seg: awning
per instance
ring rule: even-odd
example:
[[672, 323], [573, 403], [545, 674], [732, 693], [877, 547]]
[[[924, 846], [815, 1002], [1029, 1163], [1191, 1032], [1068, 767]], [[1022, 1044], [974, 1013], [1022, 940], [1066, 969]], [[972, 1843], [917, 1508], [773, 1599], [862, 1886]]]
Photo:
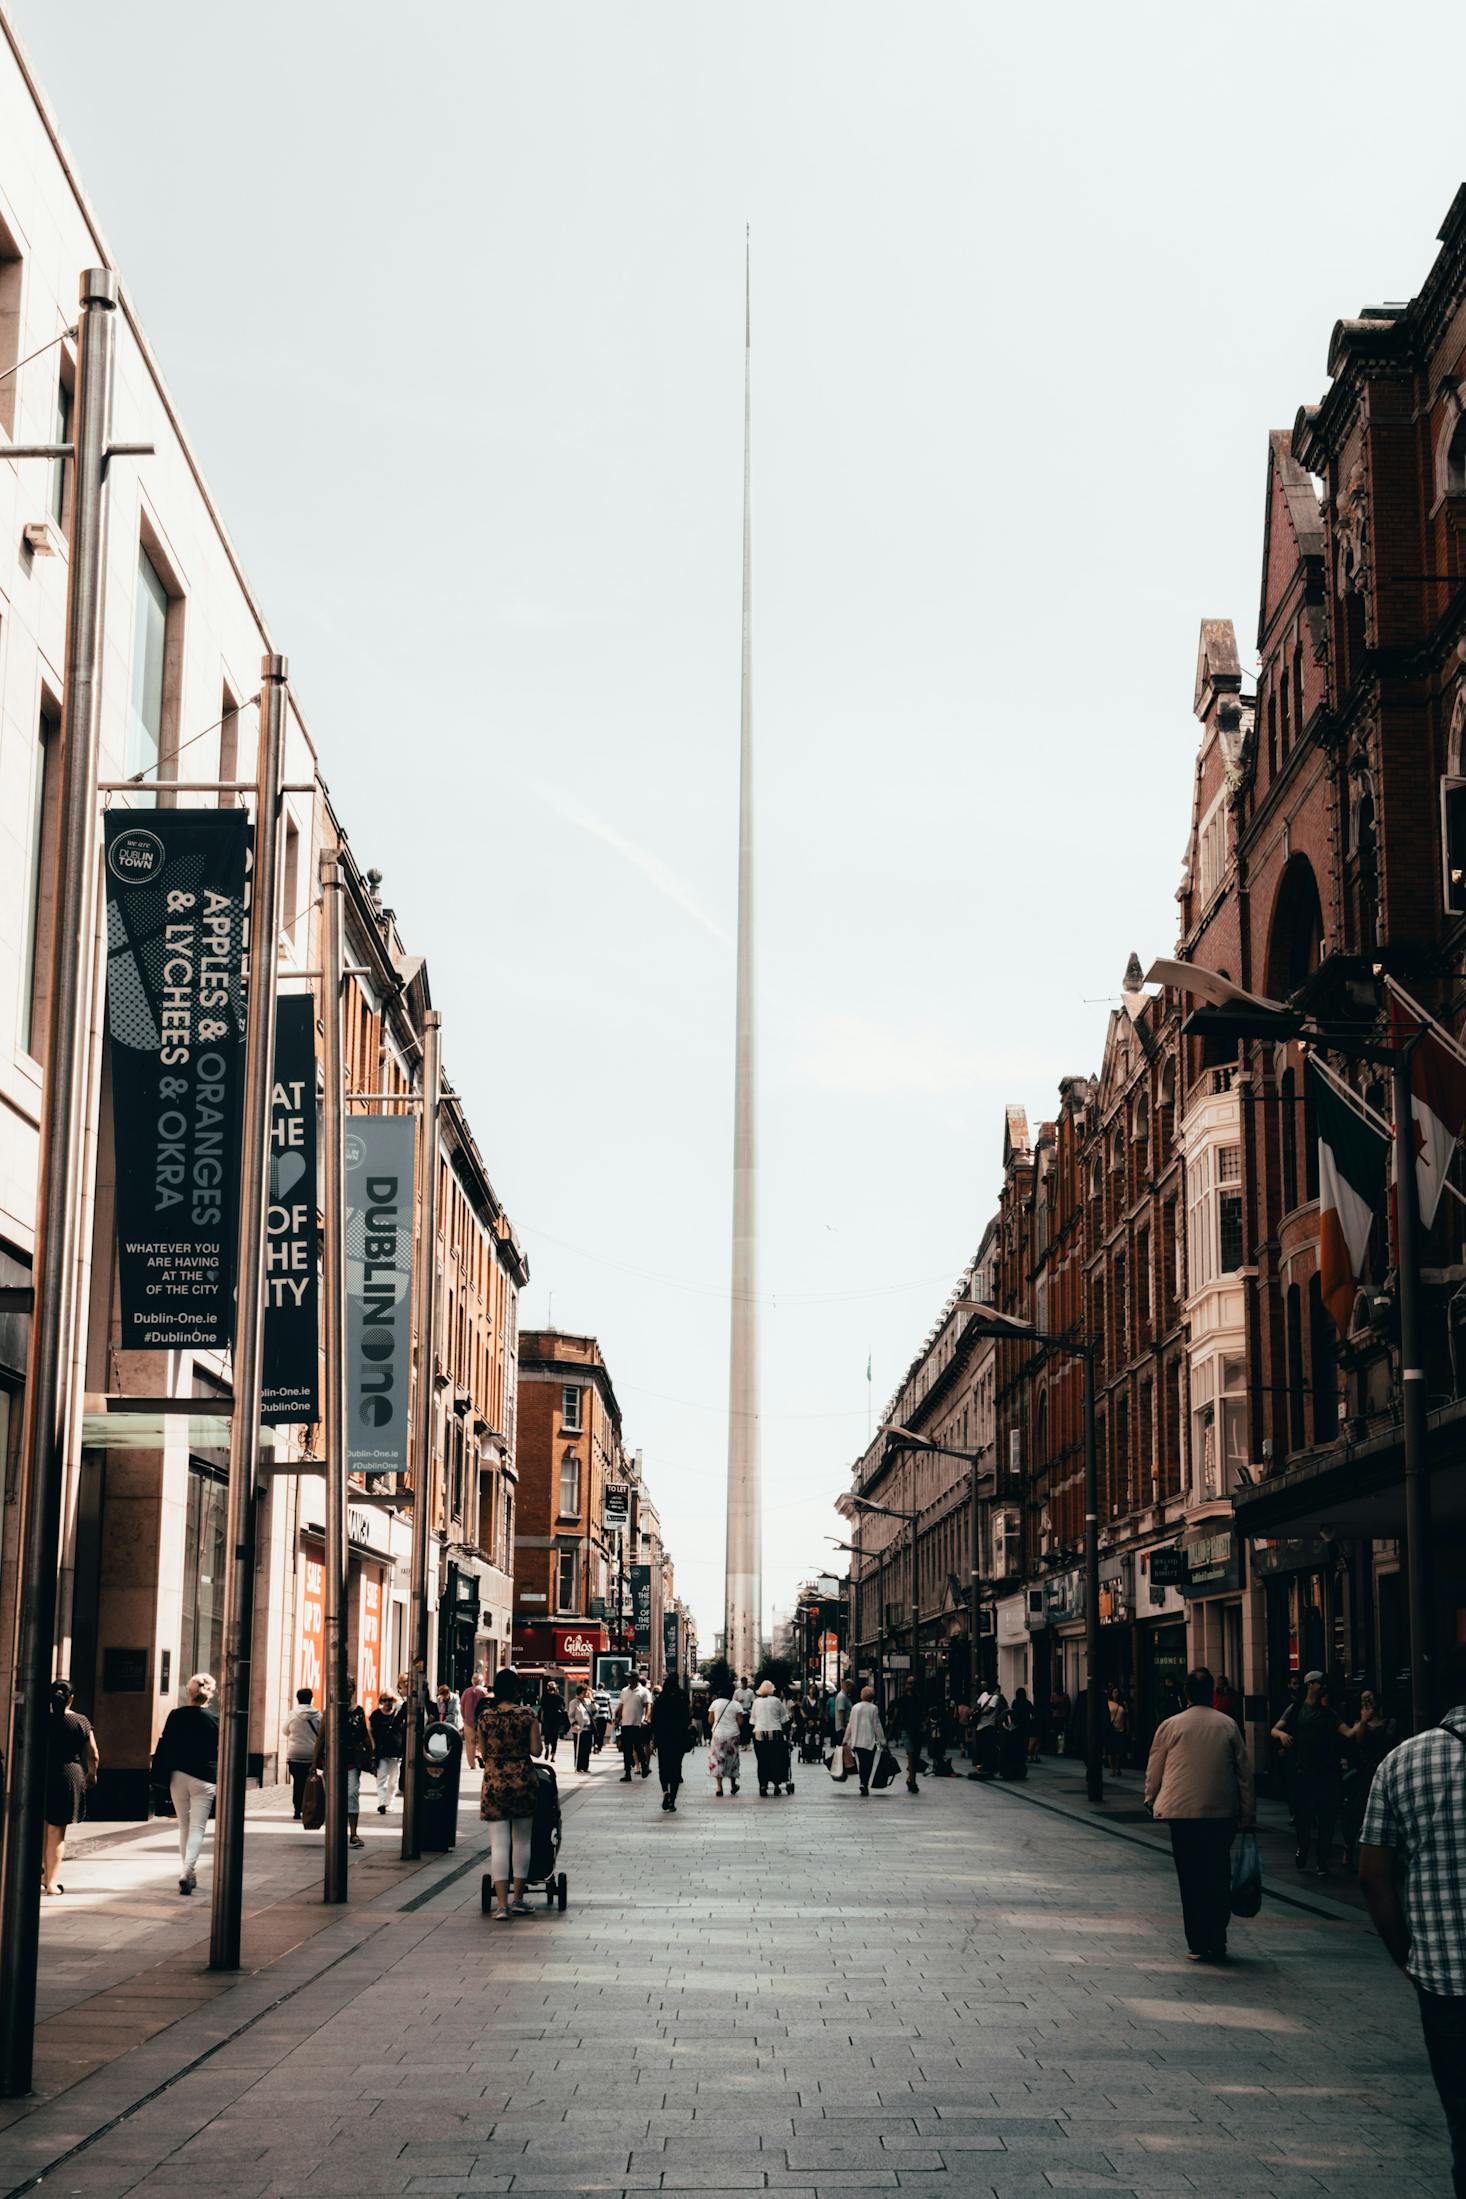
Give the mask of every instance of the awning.
[[[1405, 1535], [1402, 1430], [1394, 1426], [1351, 1446], [1336, 1446], [1254, 1486], [1236, 1491], [1233, 1509], [1240, 1534], [1271, 1537], [1284, 1527], [1290, 1532], [1327, 1527], [1335, 1537], [1389, 1539]], [[1466, 1401], [1457, 1400], [1430, 1415], [1427, 1424], [1428, 1487], [1432, 1525], [1466, 1526]]]

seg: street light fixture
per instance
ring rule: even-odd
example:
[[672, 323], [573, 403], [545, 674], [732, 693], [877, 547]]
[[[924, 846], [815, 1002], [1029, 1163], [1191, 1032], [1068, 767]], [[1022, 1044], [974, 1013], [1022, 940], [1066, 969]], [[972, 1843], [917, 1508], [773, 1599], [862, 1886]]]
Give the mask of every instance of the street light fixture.
[[1080, 1358], [1083, 1365], [1084, 1404], [1085, 1603], [1086, 1689], [1086, 1785], [1089, 1802], [1098, 1805], [1104, 1800], [1101, 1736], [1098, 1511], [1095, 1377], [1096, 1340], [1055, 1335], [1005, 1313], [983, 1300], [958, 1300], [951, 1310], [975, 1316], [969, 1325], [969, 1333], [1022, 1342]]
[[[1415, 1166], [1397, 1167], [1395, 1174], [1407, 1588], [1412, 1728], [1419, 1734], [1433, 1722], [1435, 1689], [1429, 1611], [1429, 1491], [1426, 1476], [1426, 1372], [1419, 1340], [1419, 1208]], [[1162, 959], [1152, 963], [1146, 979], [1198, 996], [1205, 1004], [1191, 1011], [1182, 1026], [1183, 1034], [1243, 1041], [1251, 1039], [1297, 1039], [1316, 1049], [1386, 1067], [1391, 1074], [1394, 1154], [1413, 1153], [1411, 1059], [1426, 1030], [1423, 1024], [1397, 1045], [1365, 1033], [1317, 1018], [1295, 997], [1287, 1004], [1245, 992], [1213, 973], [1196, 970], [1188, 963]]]

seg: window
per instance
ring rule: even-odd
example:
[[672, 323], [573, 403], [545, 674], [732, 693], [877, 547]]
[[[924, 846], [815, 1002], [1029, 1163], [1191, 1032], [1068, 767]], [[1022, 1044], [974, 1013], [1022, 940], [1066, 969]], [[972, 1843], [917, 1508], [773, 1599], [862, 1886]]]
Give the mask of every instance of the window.
[[193, 1459], [189, 1466], [179, 1669], [180, 1686], [195, 1671], [220, 1675], [223, 1653], [223, 1615], [227, 1538], [227, 1479], [215, 1469]]
[[1229, 858], [1229, 813], [1224, 793], [1214, 801], [1200, 828], [1198, 844], [1198, 882], [1202, 902], [1206, 904], [1220, 888]]
[[578, 1386], [566, 1385], [562, 1391], [562, 1425], [567, 1432], [579, 1432], [582, 1427], [582, 1391]]
[[573, 1451], [567, 1451], [562, 1460], [560, 1473], [559, 1516], [577, 1519], [580, 1515], [580, 1460]]
[[9, 437], [14, 436], [19, 375], [9, 371], [16, 366], [21, 354], [21, 309], [23, 264], [18, 246], [7, 227], [0, 221], [0, 426]]
[[294, 821], [286, 818], [281, 909], [281, 943], [293, 949], [296, 941], [297, 921], [300, 915], [300, 832]]
[[[66, 444], [71, 438], [74, 399], [67, 368], [64, 363], [58, 375], [53, 425], [53, 441]], [[64, 529], [72, 467], [65, 459], [56, 459], [51, 462], [50, 514], [58, 529]]]
[[1319, 1276], [1315, 1273], [1309, 1280], [1308, 1291], [1310, 1334], [1310, 1352], [1313, 1382], [1313, 1417], [1315, 1442], [1331, 1442], [1338, 1433], [1338, 1392], [1330, 1325], [1324, 1313]]
[[1293, 665], [1293, 729], [1295, 741], [1301, 739], [1304, 725], [1303, 649], [1299, 646], [1294, 650]]
[[140, 548], [134, 626], [132, 685], [125, 770], [127, 775], [155, 771], [162, 757], [165, 672], [169, 595], [147, 551]]
[[1136, 1264], [1135, 1285], [1138, 1317], [1144, 1334], [1148, 1335], [1153, 1320], [1150, 1230], [1143, 1228], [1136, 1235]]
[[578, 1569], [579, 1551], [573, 1547], [559, 1549], [557, 1555], [556, 1610], [562, 1613], [574, 1613], [578, 1607]]
[[1269, 694], [1267, 708], [1267, 742], [1269, 769], [1270, 776], [1275, 775], [1278, 767], [1277, 720], [1276, 695]]
[[1295, 1283], [1287, 1291], [1285, 1301], [1285, 1322], [1289, 1445], [1291, 1450], [1302, 1450], [1306, 1441], [1304, 1366], [1303, 1357], [1301, 1292]]
[[54, 766], [60, 751], [60, 720], [54, 705], [43, 701], [38, 724], [37, 750], [33, 771], [30, 843], [30, 890], [22, 964], [20, 1041], [27, 1053], [38, 1060], [45, 1049], [50, 987], [50, 964], [54, 922], [54, 869], [58, 820], [54, 798]]
[[1281, 673], [1280, 686], [1279, 717], [1282, 744], [1285, 754], [1291, 742], [1292, 726], [1290, 707], [1290, 676], [1286, 669]]
[[1219, 1271], [1223, 1274], [1234, 1274], [1243, 1264], [1243, 1199], [1240, 1190], [1221, 1190], [1218, 1203], [1219, 1245]]
[[1279, 1137], [1283, 1202], [1283, 1212], [1290, 1213], [1298, 1204], [1296, 1084], [1293, 1070], [1289, 1068], [1284, 1071], [1279, 1083]]

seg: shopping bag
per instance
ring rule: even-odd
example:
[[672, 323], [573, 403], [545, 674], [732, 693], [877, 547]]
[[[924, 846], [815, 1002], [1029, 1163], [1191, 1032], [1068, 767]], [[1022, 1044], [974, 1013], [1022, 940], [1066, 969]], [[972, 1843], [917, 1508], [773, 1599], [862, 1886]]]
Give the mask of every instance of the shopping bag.
[[1230, 1906], [1233, 1916], [1251, 1918], [1259, 1913], [1262, 1895], [1262, 1872], [1260, 1852], [1254, 1833], [1244, 1832], [1237, 1839], [1232, 1849]]
[[850, 1765], [848, 1760], [852, 1752], [837, 1743], [829, 1760], [829, 1769], [831, 1778], [838, 1783], [846, 1780], [849, 1775]]
[[325, 1824], [326, 1802], [323, 1776], [318, 1770], [313, 1770], [308, 1777], [303, 1790], [301, 1819], [304, 1829], [311, 1831], [319, 1829]]
[[872, 1774], [871, 1785], [879, 1791], [889, 1786], [896, 1776], [900, 1768], [898, 1760], [889, 1747], [882, 1747]]

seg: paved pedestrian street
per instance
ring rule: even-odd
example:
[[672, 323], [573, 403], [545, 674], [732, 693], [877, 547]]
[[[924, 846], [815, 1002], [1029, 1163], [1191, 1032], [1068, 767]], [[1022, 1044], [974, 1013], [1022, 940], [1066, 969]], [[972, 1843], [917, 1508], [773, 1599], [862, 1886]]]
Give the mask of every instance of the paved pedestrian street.
[[[953, 1780], [868, 1798], [804, 1770], [794, 1798], [714, 1800], [697, 1754], [678, 1814], [662, 1815], [655, 1779], [622, 1786], [609, 1750], [583, 1785], [566, 1780], [567, 1911], [494, 1925], [480, 1914], [481, 1829], [465, 1795], [464, 1846], [407, 1873], [393, 1861], [396, 1828], [371, 1819], [350, 1909], [325, 1913], [303, 1887], [320, 1847], [286, 1823], [251, 1828], [252, 1851], [280, 1857], [252, 1877], [246, 1950], [264, 1966], [229, 1983], [204, 1979], [206, 1904], [166, 1901], [173, 1863], [165, 1845], [103, 1850], [68, 1865], [68, 1895], [45, 1906], [45, 1964], [117, 1917], [120, 1879], [138, 1924], [112, 1944], [95, 1999], [135, 2020], [140, 2041], [16, 2118], [0, 2136], [0, 2191], [105, 2194], [327, 2195], [614, 2192], [949, 2193], [1441, 2193], [1450, 2187], [1439, 2109], [1425, 2069], [1412, 1998], [1359, 1919], [1299, 1894], [1234, 1927], [1235, 1964], [1215, 1970], [1184, 1961], [1170, 1860], [1142, 1842], [1037, 1806], [1039, 1782], [1019, 1792]], [[74, 1985], [46, 2026], [53, 2072], [56, 2037], [93, 2005]]]

